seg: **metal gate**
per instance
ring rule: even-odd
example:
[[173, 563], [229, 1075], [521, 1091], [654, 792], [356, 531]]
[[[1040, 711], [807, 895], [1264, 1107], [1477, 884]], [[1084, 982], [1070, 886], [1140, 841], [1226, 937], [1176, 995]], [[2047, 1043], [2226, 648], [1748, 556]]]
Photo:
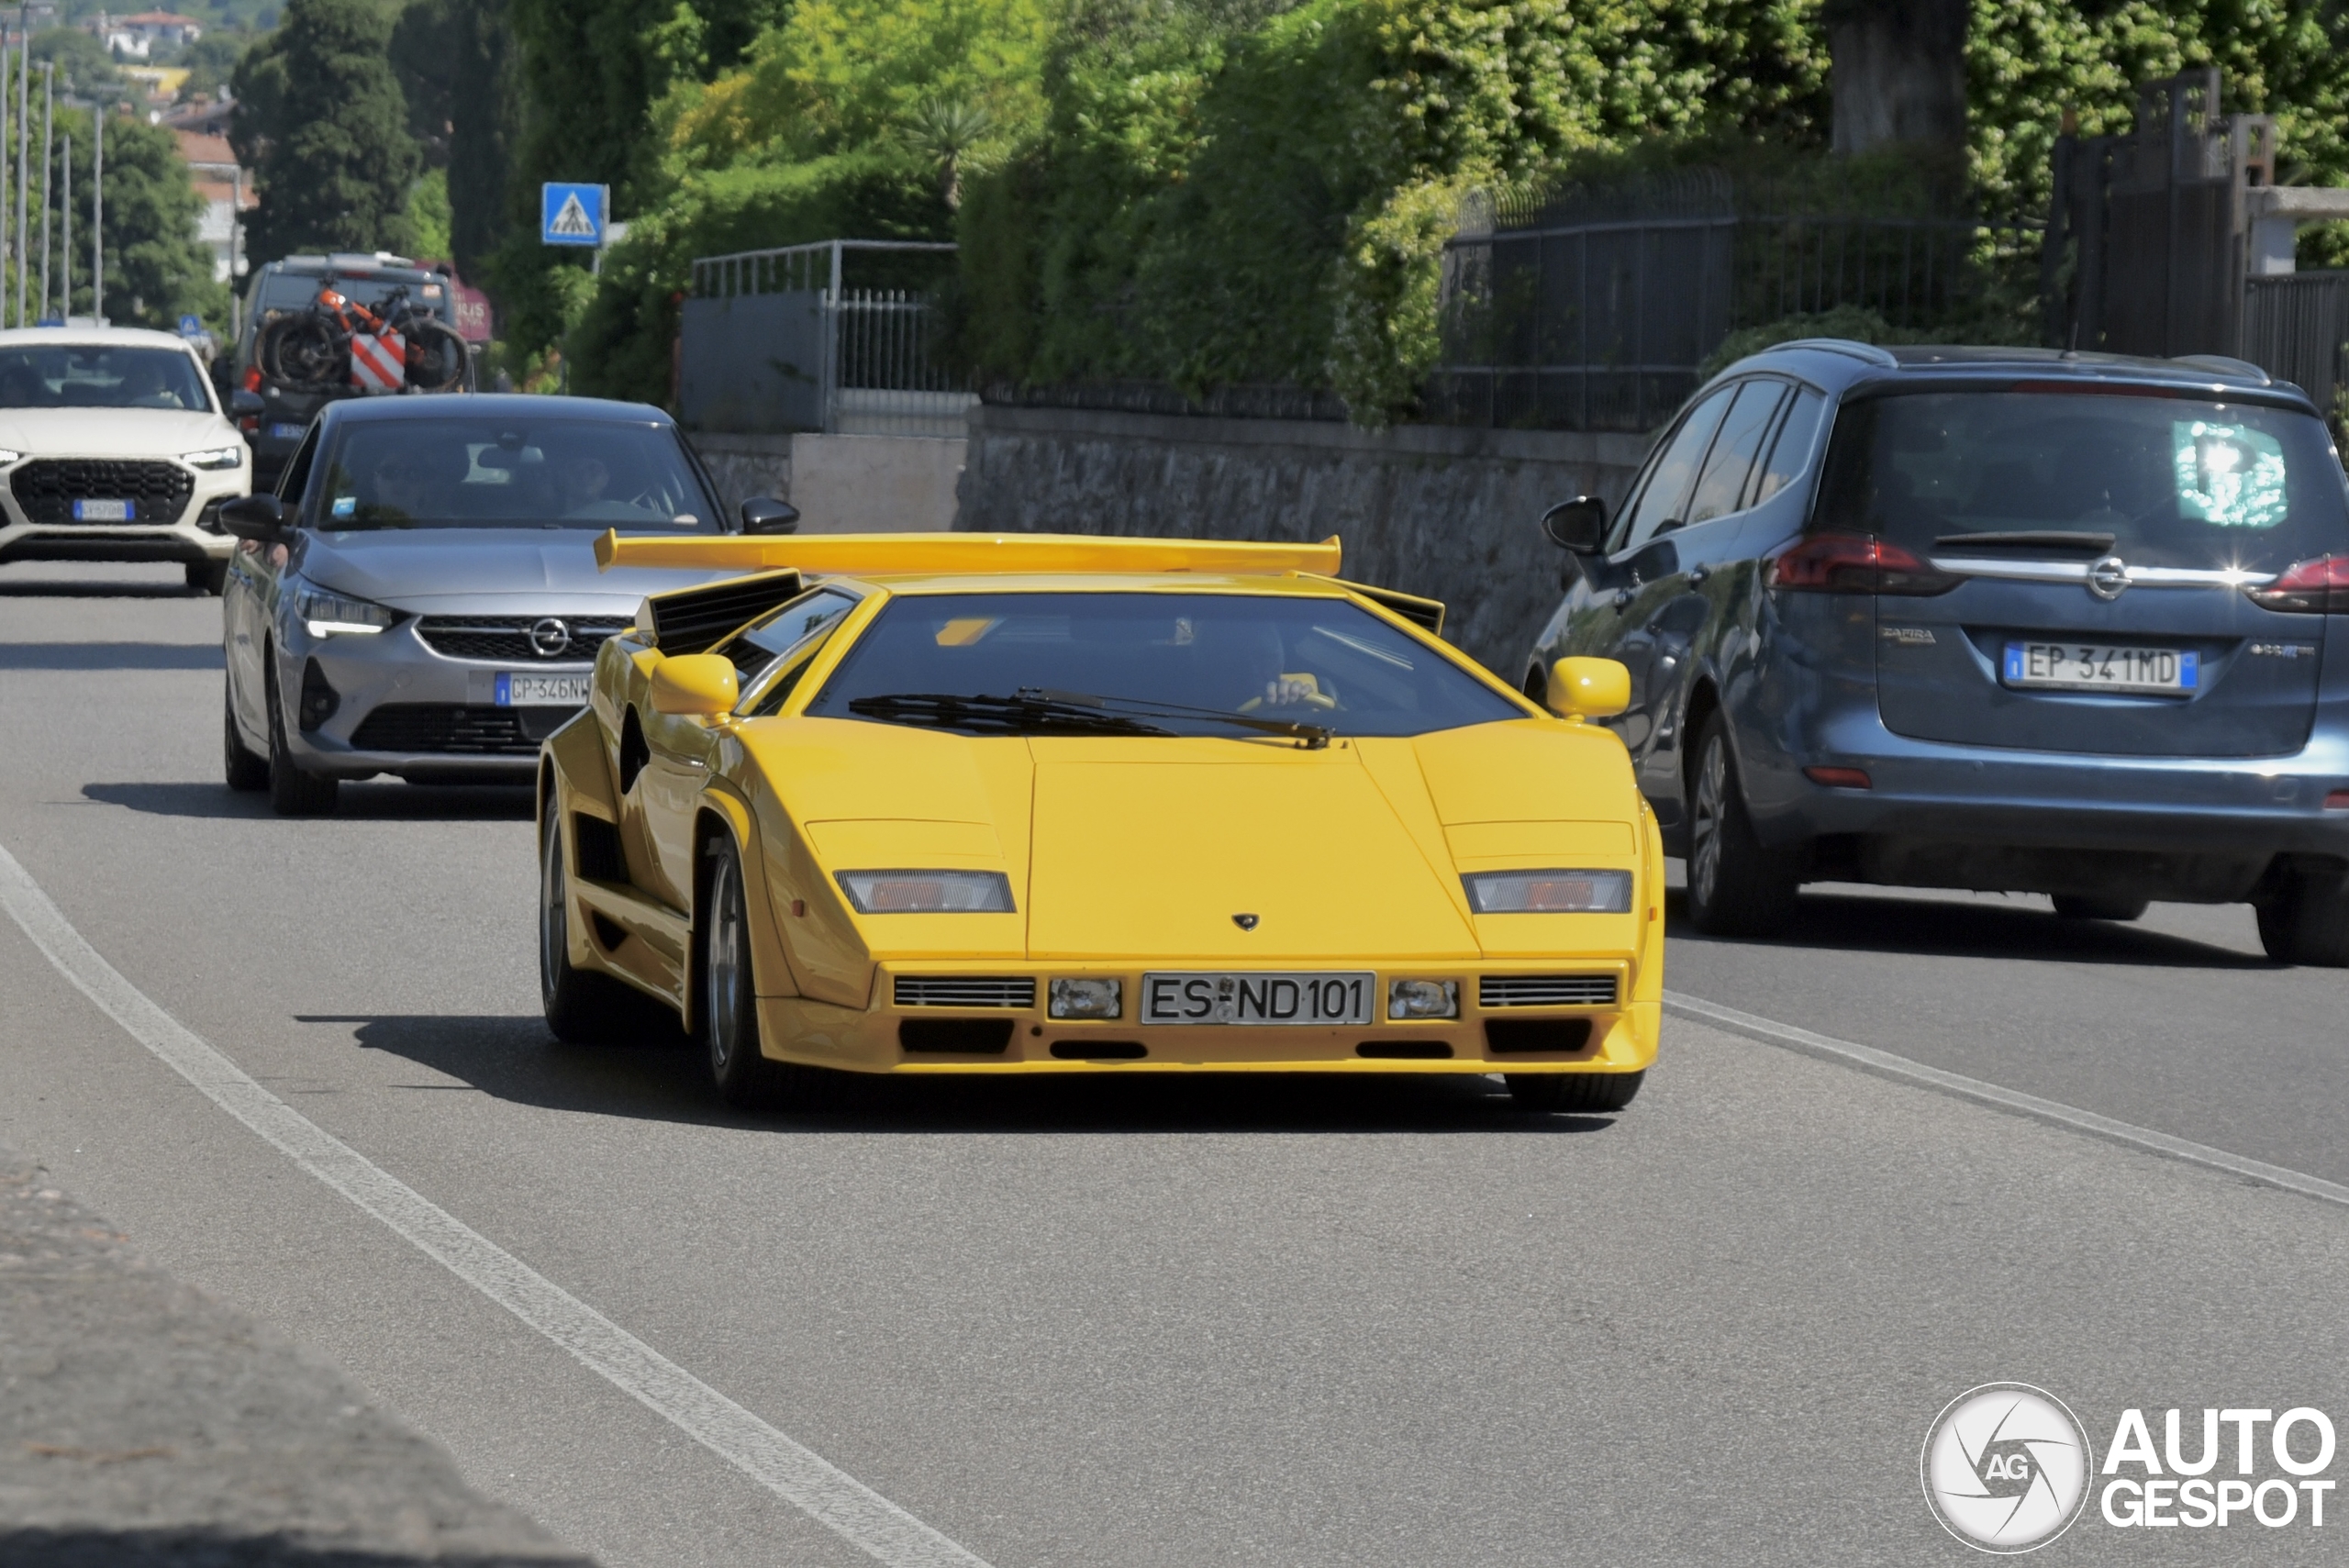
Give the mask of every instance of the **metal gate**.
[[2242, 332], [2241, 356], [2308, 392], [2320, 410], [2331, 416], [2344, 383], [2343, 347], [2349, 344], [2349, 271], [2333, 270], [2251, 278], [2247, 283]]

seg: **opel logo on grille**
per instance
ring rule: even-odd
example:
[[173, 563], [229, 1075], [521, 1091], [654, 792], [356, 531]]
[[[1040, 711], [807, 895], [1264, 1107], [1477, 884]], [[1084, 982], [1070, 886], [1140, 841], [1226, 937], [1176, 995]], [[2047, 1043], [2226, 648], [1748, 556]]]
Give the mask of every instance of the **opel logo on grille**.
[[2109, 602], [2115, 600], [2131, 585], [2125, 562], [2117, 554], [2099, 559], [2088, 567], [2086, 582], [2089, 592], [2098, 598]]
[[552, 658], [562, 655], [569, 647], [573, 639], [570, 628], [559, 618], [549, 617], [538, 620], [529, 628], [529, 635], [532, 647], [542, 657]]

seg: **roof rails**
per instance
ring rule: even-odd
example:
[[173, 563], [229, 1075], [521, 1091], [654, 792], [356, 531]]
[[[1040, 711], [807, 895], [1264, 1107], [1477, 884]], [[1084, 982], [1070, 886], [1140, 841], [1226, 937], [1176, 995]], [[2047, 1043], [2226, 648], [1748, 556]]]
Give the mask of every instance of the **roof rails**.
[[2175, 356], [2174, 362], [2253, 381], [2264, 386], [2274, 384], [2274, 380], [2266, 370], [2246, 361], [2227, 356], [2199, 353]]
[[609, 529], [594, 543], [598, 567], [650, 566], [749, 573], [790, 568], [814, 573], [1148, 573], [1193, 572], [1267, 574], [1298, 572], [1335, 577], [1341, 568], [1341, 547], [1336, 536], [1317, 543], [1041, 534], [930, 533], [701, 536], [689, 538], [621, 537]]
[[1758, 352], [1765, 352], [1787, 350], [1803, 350], [1836, 353], [1857, 359], [1880, 368], [1898, 369], [1901, 362], [1886, 349], [1854, 340], [1829, 338], [1809, 338], [1778, 343]]

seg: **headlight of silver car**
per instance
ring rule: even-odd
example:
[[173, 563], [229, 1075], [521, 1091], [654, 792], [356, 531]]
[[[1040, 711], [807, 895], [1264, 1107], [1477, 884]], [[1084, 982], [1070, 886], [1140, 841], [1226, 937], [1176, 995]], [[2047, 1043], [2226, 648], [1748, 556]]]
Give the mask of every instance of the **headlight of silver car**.
[[292, 583], [291, 605], [295, 617], [304, 623], [311, 637], [321, 639], [344, 634], [373, 635], [395, 625], [399, 617], [395, 611], [368, 601], [333, 594], [298, 578]]
[[836, 878], [858, 914], [908, 913], [1014, 912], [1008, 879], [1001, 873], [944, 870], [841, 871]]
[[1627, 912], [1631, 909], [1631, 876], [1628, 871], [1561, 869], [1468, 874], [1463, 878], [1473, 908], [1479, 914], [1555, 912]]
[[240, 444], [184, 454], [180, 461], [198, 470], [232, 470], [240, 467], [244, 460], [245, 448]]

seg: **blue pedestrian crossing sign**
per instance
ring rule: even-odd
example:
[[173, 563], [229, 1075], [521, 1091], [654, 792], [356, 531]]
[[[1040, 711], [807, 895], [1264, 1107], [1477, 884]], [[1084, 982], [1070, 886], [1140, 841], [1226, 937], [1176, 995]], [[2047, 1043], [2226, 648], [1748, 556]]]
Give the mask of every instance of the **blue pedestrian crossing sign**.
[[192, 314], [184, 314], [179, 317], [178, 328], [179, 335], [189, 338], [202, 336], [205, 330], [202, 321], [198, 316]]
[[608, 204], [608, 186], [597, 184], [549, 182], [542, 186], [541, 239], [544, 244], [600, 247], [604, 244]]

